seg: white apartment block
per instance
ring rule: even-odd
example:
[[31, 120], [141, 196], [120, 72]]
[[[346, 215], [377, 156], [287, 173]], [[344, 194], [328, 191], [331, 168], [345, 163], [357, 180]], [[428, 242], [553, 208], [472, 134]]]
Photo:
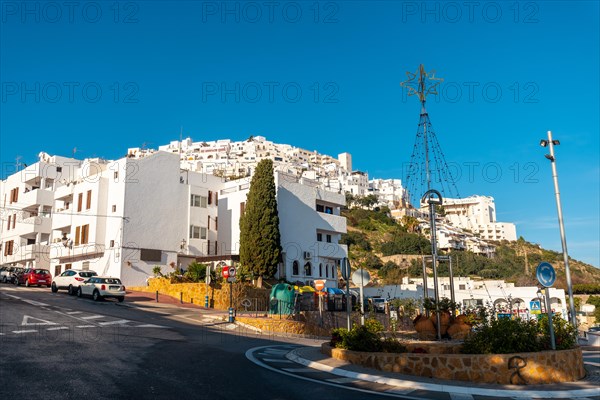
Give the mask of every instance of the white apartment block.
[[[323, 189], [317, 181], [275, 171], [275, 180], [282, 250], [282, 259], [277, 276], [291, 282], [301, 282], [309, 285], [316, 279], [326, 280], [326, 287], [337, 287], [338, 267], [342, 258], [347, 256], [347, 246], [338, 244], [342, 234], [346, 232], [346, 219], [339, 214], [345, 203], [345, 195]], [[219, 244], [223, 255], [234, 255], [239, 253], [239, 219], [245, 208], [246, 196], [250, 188], [249, 180], [228, 181], [220, 191], [219, 212], [220, 219]]]
[[[48, 268], [55, 277], [69, 268], [91, 270], [101, 274], [120, 277], [126, 285], [143, 285], [155, 266], [160, 266], [163, 273], [171, 272], [175, 266], [185, 267], [194, 261], [207, 262], [229, 262], [239, 259], [239, 218], [245, 204], [250, 178], [228, 181], [210, 174], [181, 169], [179, 155], [161, 151], [145, 151], [116, 161], [97, 159], [77, 160], [51, 156], [41, 153], [39, 162], [8, 177], [0, 186], [3, 202], [2, 227], [0, 238], [2, 245], [2, 264]], [[322, 189], [316, 181], [276, 172], [276, 178], [281, 237], [284, 255], [278, 276], [307, 284], [318, 278], [326, 279], [329, 287], [337, 286], [337, 268], [341, 259], [347, 255], [346, 246], [337, 244], [346, 229], [346, 219], [340, 216], [340, 209], [345, 203], [345, 195]]]
[[487, 196], [472, 196], [460, 199], [443, 198], [443, 205], [446, 216], [446, 220], [454, 226], [469, 230], [474, 233], [479, 234], [482, 239], [489, 240], [504, 240], [513, 241], [517, 240], [516, 229], [514, 223], [496, 222], [496, 207], [493, 197]]
[[404, 201], [406, 197], [406, 191], [403, 187], [400, 179], [373, 179], [368, 181], [370, 194], [374, 194], [378, 196], [380, 203], [384, 203], [391, 209], [397, 209], [407, 206]]
[[[492, 305], [501, 312], [509, 312], [511, 309], [513, 314], [517, 314], [525, 320], [535, 316], [531, 312], [531, 302], [539, 301], [536, 286], [518, 287], [502, 280], [473, 280], [467, 277], [454, 277], [455, 301], [465, 308], [475, 308], [488, 305]], [[411, 278], [403, 277], [401, 285], [391, 285], [367, 287], [364, 289], [365, 295], [391, 299], [396, 298], [406, 298], [423, 299], [423, 278]], [[550, 302], [553, 312], [560, 314], [563, 318], [567, 320], [567, 306], [564, 289], [550, 288]], [[438, 288], [440, 297], [451, 298], [450, 281], [448, 277], [438, 277]], [[427, 277], [428, 297], [434, 298], [434, 285], [433, 278]]]

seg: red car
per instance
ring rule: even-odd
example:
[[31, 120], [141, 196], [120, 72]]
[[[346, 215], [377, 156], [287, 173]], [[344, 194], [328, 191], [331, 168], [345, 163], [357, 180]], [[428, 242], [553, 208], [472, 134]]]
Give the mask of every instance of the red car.
[[21, 273], [16, 275], [14, 283], [17, 285], [23, 284], [27, 287], [34, 285], [39, 285], [37, 286], [45, 285], [50, 288], [52, 281], [52, 276], [48, 270], [44, 269], [29, 268], [25, 270]]

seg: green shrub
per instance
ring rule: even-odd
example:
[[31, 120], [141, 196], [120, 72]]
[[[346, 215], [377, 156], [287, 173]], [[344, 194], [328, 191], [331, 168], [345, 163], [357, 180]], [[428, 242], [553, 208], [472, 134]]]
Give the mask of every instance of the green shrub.
[[343, 342], [344, 348], [355, 351], [374, 352], [378, 352], [382, 350], [382, 342], [377, 334], [371, 331], [365, 326], [356, 326], [350, 331]]
[[207, 265], [196, 262], [192, 262], [188, 267], [187, 271], [185, 273], [185, 277], [194, 282], [198, 282], [203, 281], [206, 277], [206, 271]]
[[377, 334], [383, 331], [384, 327], [382, 323], [381, 323], [377, 320], [373, 318], [370, 318], [365, 320], [365, 324], [364, 325], [367, 329], [368, 331], [372, 333]]
[[[556, 350], [563, 350], [573, 348], [577, 343], [577, 333], [575, 328], [565, 320], [558, 315], [553, 315], [553, 327], [555, 339]], [[548, 317], [544, 314], [538, 321], [538, 330], [542, 333], [541, 344], [544, 349], [551, 349], [549, 330]]]
[[500, 354], [541, 351], [542, 347], [540, 341], [540, 332], [536, 321], [526, 321], [519, 319], [513, 319], [503, 318], [494, 320], [489, 324], [481, 325], [478, 330], [465, 339], [461, 352], [468, 354]]
[[407, 352], [407, 348], [402, 343], [397, 340], [393, 338], [386, 338], [386, 339], [382, 341], [382, 351], [388, 353], [403, 353]]

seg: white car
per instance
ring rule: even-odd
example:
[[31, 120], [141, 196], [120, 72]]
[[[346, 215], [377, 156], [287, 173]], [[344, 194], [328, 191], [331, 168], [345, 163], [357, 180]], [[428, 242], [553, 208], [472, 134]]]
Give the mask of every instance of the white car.
[[97, 276], [97, 273], [95, 271], [87, 270], [83, 270], [69, 269], [64, 272], [58, 276], [54, 277], [51, 287], [52, 292], [56, 292], [61, 289], [66, 289], [70, 295], [75, 295], [77, 292], [77, 288], [87, 279], [93, 276]]
[[79, 287], [77, 291], [77, 297], [90, 296], [96, 301], [102, 300], [103, 298], [112, 297], [116, 298], [119, 302], [123, 302], [126, 294], [125, 286], [122, 284], [119, 278], [104, 276], [94, 276], [84, 281]]

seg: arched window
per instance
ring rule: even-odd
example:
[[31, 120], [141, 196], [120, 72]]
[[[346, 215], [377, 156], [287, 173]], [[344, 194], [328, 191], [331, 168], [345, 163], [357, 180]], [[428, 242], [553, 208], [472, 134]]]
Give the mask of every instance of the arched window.
[[329, 266], [327, 263], [325, 267], [326, 274], [326, 278], [330, 277], [329, 276]]
[[292, 275], [299, 275], [299, 264], [297, 260], [293, 261], [292, 270]]
[[336, 269], [335, 265], [331, 265], [331, 277], [335, 279], [336, 277]]
[[322, 268], [323, 266], [321, 262], [319, 265], [319, 277], [322, 277], [323, 275], [323, 268]]
[[312, 267], [310, 262], [308, 262], [304, 265], [305, 275], [306, 276], [312, 276]]

